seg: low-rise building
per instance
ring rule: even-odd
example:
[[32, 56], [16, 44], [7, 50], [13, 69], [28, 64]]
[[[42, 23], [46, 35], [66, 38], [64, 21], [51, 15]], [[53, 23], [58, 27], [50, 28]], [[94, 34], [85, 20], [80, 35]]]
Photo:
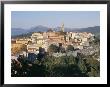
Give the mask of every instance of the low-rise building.
[[42, 33], [35, 32], [37, 33], [33, 33], [31, 37], [32, 41], [32, 43], [36, 44], [35, 43], [41, 44], [42, 42], [43, 44], [43, 38], [44, 40], [43, 35]]
[[26, 39], [17, 39], [16, 42], [18, 44], [28, 44], [28, 40]]
[[12, 43], [11, 46], [11, 48], [17, 48], [15, 47], [20, 48], [24, 45], [20, 43]]
[[27, 45], [27, 51], [30, 53], [35, 53], [37, 49], [38, 50], [39, 49], [36, 44], [29, 44], [31, 45]]

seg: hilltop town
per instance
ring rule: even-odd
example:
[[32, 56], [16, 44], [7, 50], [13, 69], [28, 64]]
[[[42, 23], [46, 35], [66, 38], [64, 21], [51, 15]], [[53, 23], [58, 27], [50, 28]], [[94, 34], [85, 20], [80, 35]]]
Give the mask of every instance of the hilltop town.
[[58, 32], [54, 31], [50, 28], [47, 32], [33, 32], [31, 36], [30, 37], [14, 38], [11, 39], [11, 51], [12, 61], [13, 59], [18, 60], [16, 59], [20, 57], [18, 56], [21, 56], [34, 63], [38, 58], [39, 53], [41, 53], [47, 55], [52, 56], [56, 58], [65, 56], [70, 57], [70, 56], [77, 57], [79, 56], [79, 54], [86, 56], [90, 55], [94, 55], [96, 57], [95, 60], [100, 60], [99, 56], [100, 46], [99, 48], [99, 43], [96, 42], [96, 39], [94, 34], [86, 32], [65, 32], [64, 28], [64, 24], [62, 24], [61, 28]]
[[[19, 48], [23, 46], [24, 44], [27, 47], [27, 49], [26, 47], [28, 54], [29, 52], [33, 53], [37, 53], [39, 48], [40, 47], [44, 48], [47, 53], [48, 49], [48, 48], [51, 44], [59, 46], [59, 44], [62, 44], [62, 46], [65, 50], [68, 46], [68, 45], [72, 45], [75, 49], [83, 49], [90, 46], [89, 42], [93, 41], [94, 39], [94, 34], [85, 32], [79, 32], [81, 33], [75, 32], [64, 32], [64, 24], [62, 24], [61, 29], [59, 32], [52, 31], [52, 29], [50, 29], [46, 32], [36, 32], [32, 33], [31, 37], [29, 38], [26, 37], [13, 39], [13, 37], [11, 41], [12, 43], [12, 47], [11, 45], [12, 50], [17, 47]], [[13, 50], [12, 53], [13, 55]]]

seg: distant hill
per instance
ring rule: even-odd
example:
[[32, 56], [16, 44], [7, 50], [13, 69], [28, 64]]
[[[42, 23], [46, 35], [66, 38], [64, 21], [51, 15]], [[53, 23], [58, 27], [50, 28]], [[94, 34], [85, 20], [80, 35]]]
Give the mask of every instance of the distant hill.
[[36, 26], [28, 30], [28, 32], [44, 32], [48, 31], [49, 28], [41, 25], [37, 25], [39, 26]]
[[31, 36], [33, 32], [28, 32], [30, 33], [26, 33], [18, 35], [10, 36], [13, 38], [19, 38], [26, 37], [30, 37]]
[[81, 32], [90, 32], [94, 34], [100, 33], [100, 26], [96, 26], [94, 27], [82, 28], [74, 31]]
[[[27, 30], [28, 29], [16, 28], [12, 28], [11, 34], [12, 32], [11, 36], [14, 37], [12, 36], [17, 36], [22, 35], [20, 36], [27, 35], [29, 36], [32, 32], [45, 32], [49, 30], [50, 28], [40, 25], [38, 26], [36, 26], [31, 28]], [[93, 26], [95, 27], [81, 28], [65, 28], [65, 32], [90, 32], [91, 33], [100, 35], [100, 26]], [[60, 28], [62, 27], [57, 27], [52, 29], [55, 31], [60, 31]]]
[[19, 35], [27, 33], [27, 30], [20, 28], [12, 28], [11, 31], [11, 36]]
[[11, 32], [11, 36], [15, 36], [25, 34], [32, 32], [45, 32], [50, 28], [46, 27], [45, 27], [41, 25], [37, 26], [36, 26], [29, 29], [16, 28], [12, 28]]

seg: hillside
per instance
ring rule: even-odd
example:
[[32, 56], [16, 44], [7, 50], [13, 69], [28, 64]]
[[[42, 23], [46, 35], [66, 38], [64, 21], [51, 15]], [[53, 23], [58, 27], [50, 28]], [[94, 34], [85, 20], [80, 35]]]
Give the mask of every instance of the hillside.
[[90, 32], [94, 34], [100, 33], [100, 26], [94, 26], [96, 27], [92, 27], [84, 28], [76, 30], [76, 31], [81, 32]]

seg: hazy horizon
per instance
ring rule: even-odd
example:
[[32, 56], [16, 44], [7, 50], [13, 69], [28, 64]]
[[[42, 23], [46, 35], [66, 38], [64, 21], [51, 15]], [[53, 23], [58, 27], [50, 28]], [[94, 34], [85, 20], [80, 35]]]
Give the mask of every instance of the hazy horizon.
[[[54, 27], [50, 27], [41, 25], [38, 25], [28, 28], [14, 27], [11, 28], [13, 29], [18, 29], [16, 28], [27, 30], [29, 30], [36, 27], [41, 26], [49, 28], [53, 28], [53, 29], [58, 27], [62, 27], [60, 26]], [[76, 28], [64, 27], [64, 28], [77, 29], [82, 29], [80, 28]], [[97, 26], [89, 26], [87, 27], [82, 27], [84, 28], [95, 27]], [[100, 26], [99, 25], [99, 27], [100, 27]]]
[[11, 14], [11, 28], [18, 28], [27, 29], [27, 30], [33, 27], [40, 26], [44, 26], [50, 28], [54, 28], [59, 27], [63, 24], [61, 23], [64, 23], [64, 27], [67, 28], [71, 28], [75, 29], [80, 28], [85, 28], [89, 27], [100, 26], [100, 12], [98, 11], [12, 11]]

